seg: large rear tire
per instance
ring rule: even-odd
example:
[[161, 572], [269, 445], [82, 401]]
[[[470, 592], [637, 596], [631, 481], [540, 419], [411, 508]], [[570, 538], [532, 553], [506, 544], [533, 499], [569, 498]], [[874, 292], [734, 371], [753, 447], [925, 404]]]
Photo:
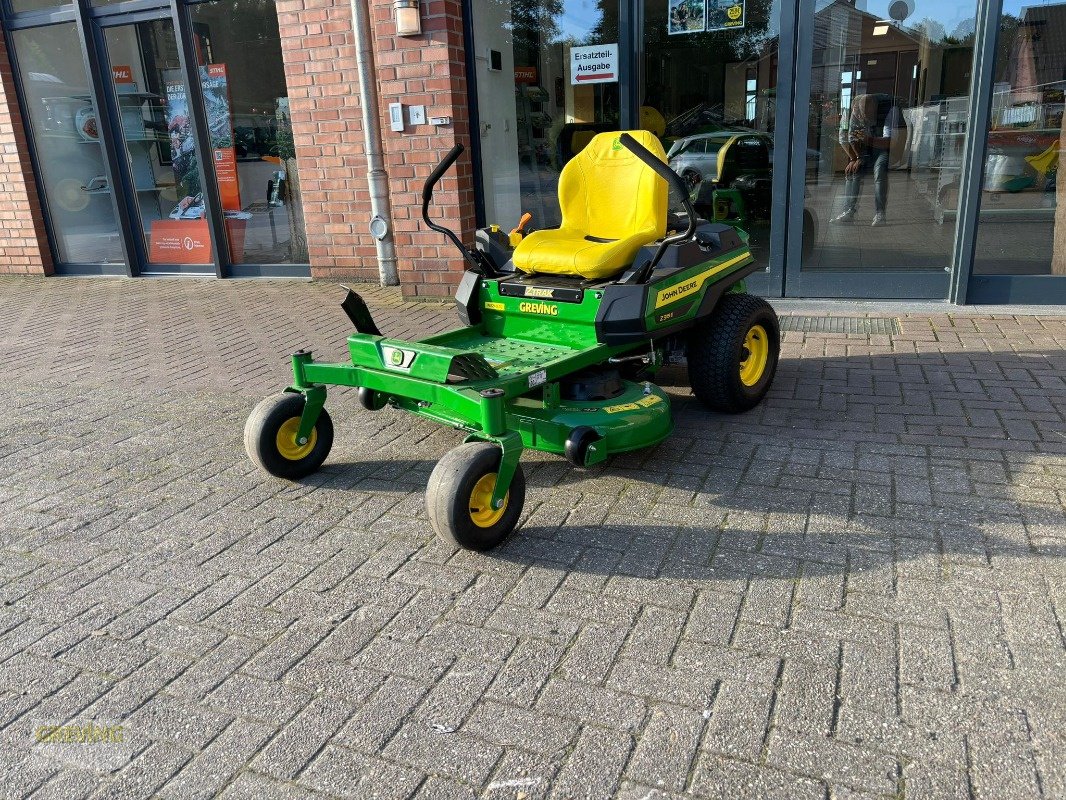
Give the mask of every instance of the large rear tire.
[[695, 395], [710, 410], [728, 413], [739, 413], [752, 409], [762, 401], [772, 383], [780, 354], [780, 327], [775, 311], [765, 300], [747, 294], [731, 293], [723, 296], [710, 316], [692, 329], [687, 349], [689, 381]]
[[449, 451], [438, 463], [431, 474], [426, 490], [426, 507], [430, 522], [438, 538], [449, 547], [480, 551], [490, 550], [501, 543], [510, 535], [520, 519], [525, 499], [525, 480], [521, 464], [517, 466], [502, 507], [498, 509], [491, 508], [491, 497], [502, 456], [499, 446], [486, 442], [469, 442]]

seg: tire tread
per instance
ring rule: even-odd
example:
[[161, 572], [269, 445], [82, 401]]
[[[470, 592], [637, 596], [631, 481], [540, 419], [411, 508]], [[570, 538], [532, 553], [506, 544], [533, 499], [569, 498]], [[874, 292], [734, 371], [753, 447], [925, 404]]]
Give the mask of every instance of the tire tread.
[[[693, 329], [688, 346], [688, 369], [690, 386], [699, 401], [711, 410], [729, 413], [738, 413], [749, 410], [759, 403], [772, 382], [777, 363], [780, 333], [776, 315], [771, 305], [763, 299], [746, 293], [733, 293], [724, 295], [708, 318]], [[737, 357], [737, 336], [745, 334], [753, 321], [771, 322], [768, 333], [774, 339], [762, 392], [753, 397], [745, 393], [740, 382]], [[767, 316], [767, 320], [757, 320]]]
[[318, 437], [315, 447], [310, 454], [300, 461], [289, 461], [276, 452], [275, 440], [277, 429], [285, 420], [301, 414], [306, 400], [302, 394], [286, 392], [267, 397], [255, 407], [246, 422], [244, 430], [244, 445], [250, 460], [260, 469], [274, 476], [291, 480], [298, 480], [316, 471], [326, 459], [333, 445], [334, 433], [332, 421], [326, 409], [322, 409], [315, 424]]
[[442, 542], [454, 548], [483, 551], [493, 548], [509, 536], [521, 516], [525, 495], [525, 481], [521, 463], [517, 467], [509, 489], [508, 508], [501, 520], [493, 529], [480, 529], [469, 519], [465, 484], [473, 474], [479, 476], [498, 470], [501, 452], [498, 446], [487, 442], [469, 442], [455, 448], [444, 455], [431, 473], [426, 490], [426, 510], [432, 528]]

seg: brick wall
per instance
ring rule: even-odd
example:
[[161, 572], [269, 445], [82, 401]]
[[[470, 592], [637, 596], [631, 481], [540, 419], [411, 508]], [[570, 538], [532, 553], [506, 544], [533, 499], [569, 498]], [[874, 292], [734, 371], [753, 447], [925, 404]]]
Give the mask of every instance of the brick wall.
[[[375, 243], [368, 231], [370, 213], [350, 0], [276, 0], [313, 277], [377, 281], [378, 275]], [[459, 140], [469, 145], [461, 8], [459, 0], [422, 0], [423, 34], [416, 37], [396, 37], [390, 1], [371, 0], [383, 133], [401, 283], [406, 296], [446, 296], [462, 275], [462, 260], [441, 236], [425, 229], [420, 220], [421, 186], [441, 156]], [[15, 94], [13, 78], [3, 38], [0, 33], [0, 224], [5, 230], [0, 242], [0, 273], [52, 273], [52, 263]], [[474, 187], [469, 153], [438, 186], [434, 214], [469, 238], [474, 224]], [[407, 105], [425, 105], [429, 116], [451, 116], [451, 126], [410, 125], [402, 134], [387, 130], [387, 105], [400, 99]]]
[[[281, 0], [277, 3], [313, 277], [376, 280], [378, 273], [374, 242], [367, 230], [370, 214], [354, 44], [349, 0]], [[462, 271], [462, 261], [439, 235], [425, 230], [420, 221], [421, 186], [437, 160], [458, 141], [469, 143], [461, 6], [456, 0], [422, 0], [423, 34], [416, 37], [395, 37], [391, 3], [371, 0], [382, 127], [401, 284], [407, 296], [441, 296], [450, 294]], [[439, 186], [434, 211], [448, 224], [469, 233], [474, 224], [472, 171], [468, 155]], [[388, 103], [402, 100], [407, 105], [426, 105], [428, 116], [450, 116], [453, 124], [439, 129], [429, 125], [409, 126], [403, 133], [391, 132], [386, 124]]]
[[30, 164], [25, 133], [18, 107], [14, 79], [3, 33], [0, 30], [0, 228], [4, 229], [0, 241], [0, 274], [51, 274], [53, 270], [43, 219], [43, 215]]

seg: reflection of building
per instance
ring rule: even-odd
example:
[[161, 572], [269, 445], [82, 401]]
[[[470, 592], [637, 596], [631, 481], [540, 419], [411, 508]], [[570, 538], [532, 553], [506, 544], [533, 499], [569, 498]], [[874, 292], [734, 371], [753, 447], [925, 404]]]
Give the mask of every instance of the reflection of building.
[[1066, 77], [1066, 4], [1054, 6], [1041, 6], [1026, 9], [1015, 30], [1013, 43], [1002, 75], [998, 75], [993, 98], [994, 124], [1015, 126], [1028, 124], [1050, 130], [1060, 129], [1063, 110], [1063, 81]]
[[[422, 34], [399, 36], [390, 4], [373, 3], [372, 34], [381, 119], [388, 121], [382, 140], [401, 282], [407, 295], [448, 295], [463, 262], [420, 222], [421, 183], [436, 158], [459, 140], [470, 148], [457, 173], [444, 181], [435, 197], [450, 220], [468, 234], [479, 223], [510, 227], [529, 210], [537, 227], [558, 224], [558, 170], [599, 130], [644, 126], [671, 147], [681, 139], [690, 183], [717, 184], [719, 143], [741, 135], [772, 150], [771, 166], [738, 173], [741, 186], [758, 183], [764, 202], [750, 222], [754, 252], [768, 270], [754, 281], [767, 295], [1053, 300], [1065, 292], [1047, 276], [1066, 270], [1066, 225], [1060, 172], [1066, 45], [1066, 3], [1041, 2], [986, 22], [999, 31], [976, 29], [979, 0], [919, 0], [902, 20], [882, 20], [883, 0], [814, 0], [814, 19], [801, 19], [797, 4], [746, 0], [742, 28], [706, 30], [700, 0], [445, 0], [419, 4]], [[6, 247], [0, 251], [0, 271], [138, 274], [185, 271], [221, 275], [305, 275], [375, 280], [378, 272], [368, 196], [358, 69], [351, 43], [351, 0], [317, 0], [283, 12], [260, 0], [139, 0], [137, 23], [124, 16], [127, 4], [18, 0], [4, 3], [4, 56], [15, 68], [0, 77], [1, 137], [18, 145], [0, 154], [5, 180]], [[189, 90], [197, 66], [224, 65], [229, 98], [192, 91], [189, 100], [218, 106], [184, 114], [176, 146], [170, 143], [168, 75]], [[197, 262], [159, 264], [152, 233], [180, 220], [196, 225]], [[571, 61], [576, 48], [617, 47], [617, 61], [602, 82], [578, 80]], [[839, 138], [859, 96], [879, 98], [856, 154], [843, 148]], [[993, 47], [994, 74], [972, 86], [975, 49]], [[865, 230], [831, 225], [852, 192]], [[876, 198], [888, 201], [888, 225], [873, 227], [870, 210]], [[100, 36], [86, 43], [81, 32], [99, 29]], [[959, 249], [976, 239], [973, 256]]]

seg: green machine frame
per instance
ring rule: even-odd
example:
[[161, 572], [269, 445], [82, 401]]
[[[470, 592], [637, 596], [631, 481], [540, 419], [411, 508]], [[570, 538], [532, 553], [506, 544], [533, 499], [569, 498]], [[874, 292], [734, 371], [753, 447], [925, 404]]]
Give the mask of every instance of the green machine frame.
[[[679, 191], [688, 212], [669, 226], [667, 236], [641, 248], [623, 273], [601, 281], [565, 276], [527, 274], [501, 268], [507, 251], [495, 252], [479, 230], [479, 248], [466, 248], [453, 232], [434, 223], [427, 213], [434, 185], [464, 150], [458, 144], [432, 173], [423, 191], [423, 218], [427, 225], [452, 240], [470, 264], [455, 294], [462, 327], [414, 342], [383, 336], [362, 299], [350, 289], [342, 305], [357, 330], [347, 338], [350, 363], [318, 363], [307, 349], [292, 355], [293, 381], [285, 396], [269, 398], [258, 406], [245, 429], [245, 445], [256, 464], [281, 477], [299, 477], [318, 468], [332, 443], [332, 423], [324, 409], [328, 385], [356, 387], [359, 403], [366, 409], [397, 408], [461, 431], [467, 442], [489, 442], [500, 450], [492, 474], [490, 509], [504, 512], [525, 448], [563, 455], [576, 466], [596, 465], [610, 455], [652, 446], [670, 436], [673, 426], [669, 396], [650, 380], [660, 367], [686, 352], [694, 392], [708, 405], [731, 411], [746, 410], [762, 400], [776, 368], [779, 335], [776, 316], [765, 302], [744, 293], [744, 278], [756, 269], [745, 232], [732, 220], [709, 222], [698, 219], [682, 180], [662, 161], [623, 132], [618, 140]], [[700, 364], [726, 363], [726, 372], [693, 381], [693, 356]], [[444, 539], [481, 550], [494, 545], [500, 537], [471, 544], [453, 533]], [[752, 359], [762, 358], [751, 385], [742, 383], [743, 368]]]

